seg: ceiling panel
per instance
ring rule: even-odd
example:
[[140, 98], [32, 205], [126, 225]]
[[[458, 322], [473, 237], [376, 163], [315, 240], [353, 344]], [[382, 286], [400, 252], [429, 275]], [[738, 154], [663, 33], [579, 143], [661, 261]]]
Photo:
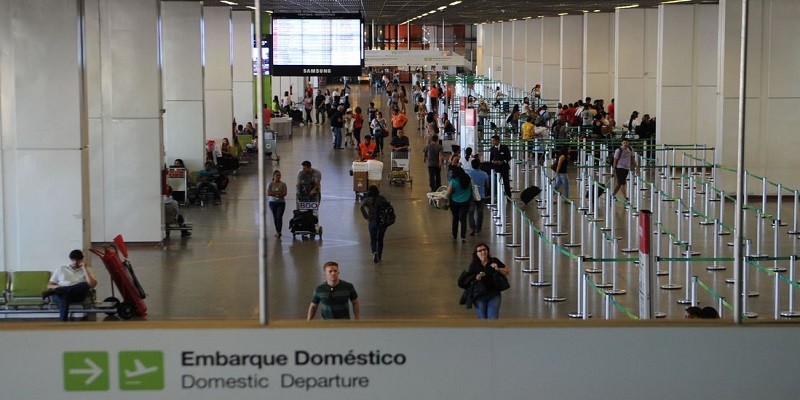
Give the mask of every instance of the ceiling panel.
[[[369, 23], [373, 21], [377, 24], [394, 24], [403, 23], [424, 13], [431, 13], [412, 21], [413, 24], [441, 24], [443, 20], [447, 24], [470, 24], [511, 20], [542, 16], [556, 16], [560, 13], [579, 14], [585, 12], [613, 12], [616, 7], [638, 4], [642, 7], [656, 7], [665, 0], [499, 0], [462, 0], [460, 4], [451, 5], [455, 0], [436, 0], [430, 1], [414, 0], [261, 0], [262, 9], [277, 12], [310, 12], [314, 13], [363, 12], [365, 21]], [[232, 7], [236, 9], [254, 5], [253, 0], [230, 0], [238, 4], [234, 6], [223, 3], [219, 0], [206, 0], [202, 3], [207, 6], [219, 6]], [[690, 0], [682, 4], [718, 3], [716, 0]], [[167, 1], [186, 1], [184, 0], [163, 0]]]

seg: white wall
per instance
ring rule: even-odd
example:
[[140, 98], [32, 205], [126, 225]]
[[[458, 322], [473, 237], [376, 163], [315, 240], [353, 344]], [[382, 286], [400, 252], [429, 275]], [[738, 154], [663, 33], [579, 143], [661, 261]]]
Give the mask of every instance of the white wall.
[[561, 73], [560, 69], [561, 49], [561, 23], [560, 18], [554, 17], [546, 17], [541, 19], [543, 24], [542, 33], [542, 60], [543, 64], [542, 83], [542, 98], [548, 100], [559, 99], [561, 91]]
[[[615, 51], [614, 22], [614, 13], [585, 13], [584, 18], [583, 41], [583, 60], [584, 90], [580, 98], [591, 97], [595, 99], [604, 99], [606, 105], [610, 104], [610, 100], [615, 97], [613, 92]], [[570, 103], [573, 99], [563, 99]]]
[[83, 190], [88, 183], [84, 176], [85, 161], [82, 154], [86, 144], [86, 134], [81, 125], [81, 111], [83, 107], [81, 69], [76, 56], [80, 51], [78, 32], [78, 1], [46, 0], [25, 3], [11, 0], [0, 0], [0, 221], [2, 228], [0, 247], [0, 270], [35, 270], [48, 269], [65, 262], [69, 251], [88, 247], [88, 233], [88, 199]]
[[502, 28], [502, 38], [501, 36], [502, 43], [501, 64], [502, 68], [500, 81], [501, 80], [505, 83], [511, 84], [514, 80], [513, 73], [513, 58], [512, 54], [514, 50], [513, 43], [513, 35], [514, 33], [512, 21], [507, 21], [499, 24]]
[[560, 17], [560, 93], [558, 98], [562, 102], [568, 102], [582, 98], [584, 85], [583, 62], [584, 47], [585, 45], [583, 36], [584, 27], [583, 25], [584, 19], [583, 15], [568, 15]]
[[526, 35], [527, 31], [527, 21], [523, 20], [511, 21], [513, 31], [511, 48], [512, 64], [512, 79], [511, 84], [515, 87], [527, 89], [532, 86], [529, 82], [529, 79], [526, 74], [526, 69], [525, 62], [528, 36]]
[[227, 7], [203, 7], [204, 47], [204, 58], [205, 72], [204, 76], [205, 134], [206, 139], [216, 139], [218, 144], [222, 137], [231, 137], [233, 114], [231, 28], [231, 10]]
[[233, 58], [232, 85], [233, 107], [233, 115], [238, 124], [244, 125], [248, 122], [255, 121], [254, 96], [254, 77], [252, 69], [252, 58], [253, 22], [253, 13], [249, 11], [232, 11], [233, 33], [232, 49]]
[[163, 84], [165, 116], [164, 121], [165, 163], [170, 166], [176, 158], [182, 158], [190, 170], [198, 170], [202, 168], [205, 157], [204, 144], [204, 104], [201, 25], [202, 7], [199, 2], [161, 2], [162, 26]]
[[534, 85], [543, 83], [543, 69], [542, 46], [542, 30], [543, 24], [541, 19], [536, 18], [527, 20], [526, 25], [527, 47], [525, 48], [526, 84], [525, 89], [530, 90]]

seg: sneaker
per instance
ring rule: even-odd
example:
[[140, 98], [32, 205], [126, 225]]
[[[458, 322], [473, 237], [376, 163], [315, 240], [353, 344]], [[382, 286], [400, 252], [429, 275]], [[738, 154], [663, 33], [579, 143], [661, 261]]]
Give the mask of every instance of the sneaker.
[[191, 232], [187, 231], [185, 231], [181, 233], [181, 237], [190, 237], [192, 235]]
[[380, 260], [380, 259], [377, 252], [373, 253], [374, 257], [373, 256], [373, 261], [374, 263], [378, 263]]

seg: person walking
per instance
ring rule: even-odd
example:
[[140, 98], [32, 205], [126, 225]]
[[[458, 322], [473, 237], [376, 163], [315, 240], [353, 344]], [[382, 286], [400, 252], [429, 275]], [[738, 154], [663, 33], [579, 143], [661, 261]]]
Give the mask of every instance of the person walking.
[[[482, 242], [476, 244], [472, 256], [472, 261], [459, 278], [458, 283], [459, 287], [466, 289], [472, 286], [472, 298], [466, 301], [472, 301], [478, 319], [498, 319], [501, 302], [501, 291], [508, 288], [507, 279], [510, 269], [498, 259], [491, 256], [488, 245]], [[505, 280], [505, 286], [498, 287], [498, 283]]]
[[287, 194], [287, 185], [281, 179], [281, 172], [278, 170], [274, 170], [272, 180], [267, 187], [267, 194], [269, 198], [269, 208], [273, 216], [273, 220], [275, 225], [276, 231], [275, 237], [281, 237], [283, 215], [286, 207], [285, 198]]
[[428, 143], [423, 151], [424, 155], [424, 160], [428, 168], [429, 176], [429, 185], [432, 192], [436, 191], [441, 185], [441, 167], [443, 159], [443, 148], [439, 142], [437, 135], [432, 135]]
[[613, 160], [612, 177], [616, 177], [616, 184], [612, 194], [612, 196], [616, 196], [617, 192], [621, 189], [626, 203], [630, 200], [627, 195], [627, 177], [632, 166], [635, 167], [636, 165], [635, 157], [627, 139], [623, 139], [620, 147], [615, 151]]
[[370, 185], [362, 201], [360, 209], [362, 214], [368, 221], [368, 227], [370, 238], [370, 244], [374, 263], [379, 263], [382, 259], [382, 255], [384, 244], [384, 237], [388, 226], [381, 223], [379, 216], [382, 209], [389, 202], [380, 193], [376, 185]]
[[557, 160], [555, 161], [556, 165], [555, 173], [556, 173], [554, 188], [557, 192], [561, 186], [564, 185], [563, 195], [565, 199], [569, 199], [569, 180], [567, 172], [570, 159], [570, 147], [567, 145], [563, 145], [559, 151]]
[[317, 308], [320, 308], [320, 313], [323, 319], [350, 319], [349, 303], [353, 304], [353, 319], [360, 320], [360, 304], [358, 295], [352, 283], [339, 279], [339, 264], [333, 261], [328, 261], [322, 266], [326, 277], [326, 281], [315, 288], [311, 303], [307, 313], [307, 320], [312, 320], [316, 315]]
[[459, 231], [459, 223], [460, 225], [460, 235], [462, 242], [466, 242], [467, 216], [472, 196], [472, 181], [461, 166], [456, 166], [452, 168], [453, 175], [449, 182], [447, 196], [450, 200], [449, 206], [452, 216], [451, 236], [455, 242]]
[[474, 236], [477, 233], [481, 232], [483, 221], [483, 212], [486, 196], [488, 193], [490, 179], [487, 173], [480, 169], [480, 162], [477, 158], [470, 161], [471, 165], [471, 169], [465, 170], [472, 180], [472, 184], [476, 186], [482, 199], [478, 200], [472, 199], [469, 206], [468, 215], [468, 220], [470, 228], [470, 236]]

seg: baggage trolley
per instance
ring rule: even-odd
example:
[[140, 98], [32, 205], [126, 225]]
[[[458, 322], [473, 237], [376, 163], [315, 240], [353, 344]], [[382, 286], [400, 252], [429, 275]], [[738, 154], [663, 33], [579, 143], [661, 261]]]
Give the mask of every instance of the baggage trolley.
[[317, 234], [321, 241], [323, 231], [322, 227], [318, 222], [318, 218], [315, 214], [319, 207], [319, 200], [315, 201], [311, 199], [302, 199], [298, 198], [297, 205], [293, 218], [289, 221], [289, 227], [295, 240], [299, 234], [302, 240], [309, 236], [312, 240]]
[[407, 181], [410, 185], [412, 181], [410, 174], [410, 162], [409, 151], [400, 151], [396, 152], [391, 152], [391, 169], [389, 175], [389, 181], [391, 185], [403, 186]]
[[[113, 282], [112, 289], [112, 297], [106, 298], [103, 302], [116, 303], [116, 313], [123, 319], [129, 319], [135, 315], [143, 317], [147, 315], [147, 307], [144, 301], [146, 295], [135, 274], [131, 264], [127, 258], [128, 254], [126, 245], [121, 235], [117, 235], [113, 240], [114, 244], [110, 245], [104, 247], [103, 251], [95, 249], [90, 249], [90, 251], [99, 256], [102, 260]], [[118, 288], [122, 297], [122, 301], [115, 297], [114, 290], [114, 285]], [[122, 256], [120, 259], [120, 252]], [[110, 315], [114, 313], [109, 312]]]
[[278, 165], [280, 162], [280, 158], [277, 152], [277, 135], [270, 127], [266, 126], [264, 128], [264, 137], [263, 150], [264, 148], [265, 161], [275, 161]]
[[353, 161], [350, 173], [353, 177], [353, 188], [356, 200], [360, 200], [367, 191], [369, 184], [368, 175], [369, 177], [369, 165], [367, 162]]

